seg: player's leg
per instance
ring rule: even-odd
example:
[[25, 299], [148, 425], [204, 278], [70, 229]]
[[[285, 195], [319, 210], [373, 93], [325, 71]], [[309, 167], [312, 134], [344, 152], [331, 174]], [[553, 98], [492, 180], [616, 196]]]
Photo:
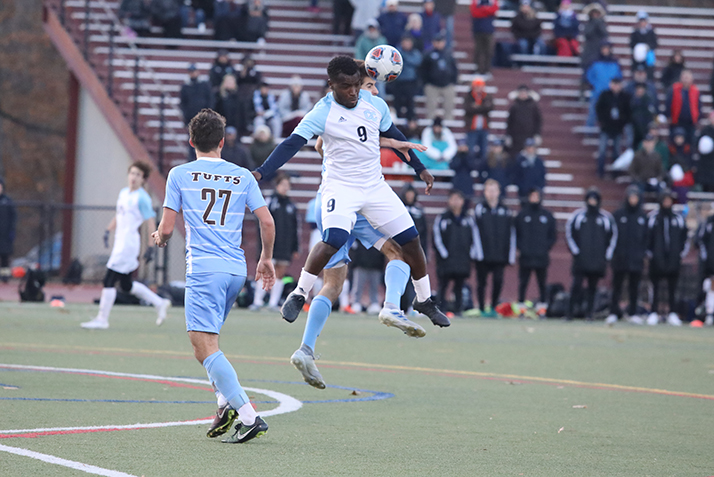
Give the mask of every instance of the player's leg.
[[284, 285], [283, 278], [285, 274], [290, 262], [284, 261], [276, 261], [275, 264], [276, 280], [274, 285], [270, 292], [269, 302], [268, 306], [272, 309], [277, 309], [278, 305], [284, 289]]
[[[167, 312], [171, 305], [171, 301], [163, 298], [159, 296], [143, 284], [137, 281], [132, 281], [128, 275], [127, 278], [123, 278], [120, 282], [123, 291], [130, 293], [155, 307], [157, 311], [157, 318], [156, 322], [157, 326], [161, 325], [167, 316]], [[125, 290], [128, 286], [129, 290]]]
[[99, 310], [97, 316], [93, 319], [80, 325], [87, 329], [107, 329], [109, 326], [108, 321], [110, 313], [116, 298], [117, 292], [115, 286], [116, 282], [120, 280], [123, 274], [118, 273], [108, 268], [103, 281], [103, 288], [100, 295]]

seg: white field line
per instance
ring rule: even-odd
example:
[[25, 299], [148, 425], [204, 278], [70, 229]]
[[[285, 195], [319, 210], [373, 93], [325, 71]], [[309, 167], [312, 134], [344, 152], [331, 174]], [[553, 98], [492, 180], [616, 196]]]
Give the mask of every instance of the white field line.
[[110, 477], [137, 477], [132, 474], [128, 474], [123, 472], [106, 469], [91, 465], [65, 459], [20, 448], [2, 445], [0, 445], [0, 451], [11, 453], [17, 455], [28, 457], [48, 463], [62, 466], [92, 474]]

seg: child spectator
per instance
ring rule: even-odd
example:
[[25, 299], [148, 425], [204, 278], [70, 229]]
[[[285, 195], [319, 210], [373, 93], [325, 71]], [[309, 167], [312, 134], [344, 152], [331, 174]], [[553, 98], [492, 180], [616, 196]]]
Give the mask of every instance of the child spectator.
[[610, 42], [603, 42], [600, 48], [600, 56], [587, 70], [586, 77], [592, 88], [590, 99], [590, 105], [586, 125], [590, 127], [595, 126], [596, 119], [596, 105], [600, 95], [604, 91], [608, 89], [610, 82], [613, 78], [622, 78], [622, 72], [616, 58], [612, 54]]
[[392, 90], [394, 98], [393, 104], [398, 117], [407, 119], [409, 121], [415, 117], [414, 108], [414, 99], [418, 92], [419, 88], [419, 76], [423, 59], [422, 53], [414, 47], [414, 38], [409, 34], [405, 34], [402, 38], [398, 49], [402, 55], [403, 63], [403, 67], [402, 72], [394, 82]]
[[[380, 28], [389, 44], [395, 47], [399, 45], [407, 23], [407, 17], [405, 13], [399, 11], [399, 0], [387, 0], [385, 3], [385, 11], [377, 18]], [[364, 58], [358, 57], [356, 59], [362, 59]]]
[[626, 93], [622, 91], [622, 83], [620, 78], [615, 77], [611, 79], [609, 89], [602, 92], [599, 97], [596, 106], [596, 111], [597, 117], [600, 127], [600, 133], [598, 157], [597, 171], [600, 178], [604, 176], [606, 159], [609, 141], [612, 140], [613, 144], [613, 161], [620, 153], [620, 147], [626, 125], [630, 123], [630, 97]]
[[444, 170], [449, 168], [449, 164], [456, 153], [457, 147], [453, 134], [449, 128], [442, 125], [442, 121], [441, 117], [436, 117], [433, 121], [433, 125], [424, 129], [422, 133], [421, 144], [429, 148], [425, 152], [428, 159], [424, 164], [428, 169]]
[[525, 142], [524, 149], [516, 159], [516, 163], [514, 168], [513, 181], [518, 188], [518, 194], [521, 199], [525, 200], [533, 189], [543, 190], [546, 184], [546, 170], [544, 162], [537, 154], [535, 140], [529, 137]]
[[499, 8], [498, 0], [472, 0], [470, 8], [472, 19], [472, 29], [474, 40], [474, 61], [476, 64], [476, 73], [483, 75], [490, 73], [490, 69], [492, 62], [494, 47], [494, 34], [495, 28], [493, 24], [496, 14]]
[[380, 26], [376, 19], [371, 19], [366, 24], [367, 28], [358, 38], [355, 45], [355, 58], [357, 59], [364, 60], [371, 49], [379, 45], [387, 43], [387, 39], [380, 33]]
[[536, 140], [536, 144], [540, 143], [540, 137], [542, 125], [542, 117], [538, 103], [540, 96], [535, 92], [530, 90], [527, 85], [520, 85], [516, 92], [509, 93], [509, 99], [514, 100], [509, 109], [508, 115], [506, 132], [509, 144], [509, 150], [514, 157], [523, 149], [526, 139], [533, 138]]
[[263, 82], [258, 89], [253, 92], [253, 108], [255, 112], [254, 125], [254, 132], [259, 127], [265, 125], [269, 126], [274, 136], [280, 135], [282, 131], [282, 122], [279, 114], [278, 103], [274, 95], [270, 91], [270, 87], [267, 83]]
[[557, 55], [566, 57], [579, 56], [580, 52], [579, 44], [577, 39], [579, 32], [579, 23], [576, 13], [572, 10], [571, 0], [562, 0], [559, 10], [553, 24], [553, 32], [555, 39], [555, 44]]
[[690, 145], [686, 141], [686, 131], [680, 127], [674, 129], [673, 138], [669, 148], [670, 154], [670, 164], [669, 173], [672, 183], [672, 189], [677, 198], [677, 203], [686, 203], [688, 190], [694, 185], [694, 177], [691, 170], [692, 166], [692, 153]]
[[633, 71], [637, 66], [642, 65], [646, 67], [650, 78], [653, 78], [654, 68], [656, 60], [655, 51], [658, 45], [657, 40], [657, 36], [652, 26], [649, 22], [649, 18], [648, 13], [642, 10], [637, 13], [637, 24], [630, 36], [630, 47], [632, 50], [632, 56], [633, 60], [632, 65]]
[[537, 18], [536, 13], [531, 4], [530, 0], [522, 0], [518, 12], [511, 22], [511, 31], [515, 39], [521, 54], [528, 54], [541, 55], [545, 53], [545, 44], [541, 37], [542, 30], [541, 27], [541, 20]]
[[455, 86], [458, 81], [458, 72], [456, 62], [452, 54], [445, 49], [445, 37], [439, 33], [433, 40], [433, 50], [425, 55], [422, 65], [424, 86], [424, 91], [426, 98], [427, 117], [432, 120], [436, 115], [436, 110], [439, 100], [443, 101], [444, 118], [452, 120], [455, 98]]
[[681, 72], [680, 81], [674, 83], [672, 87], [668, 90], [666, 102], [666, 114], [669, 119], [670, 125], [670, 133], [671, 135], [676, 127], [681, 127], [685, 129], [687, 143], [693, 146], [695, 138], [696, 127], [701, 115], [701, 98], [699, 89], [693, 83], [693, 76], [691, 71], [686, 69]]
[[662, 86], [666, 91], [676, 82], [680, 80], [681, 73], [685, 68], [685, 59], [681, 50], [674, 50], [667, 66], [662, 70], [661, 80]]
[[439, 284], [439, 291], [440, 309], [446, 310], [448, 284], [453, 283], [454, 304], [450, 309], [456, 315], [460, 317], [463, 305], [463, 285], [470, 275], [471, 271], [470, 260], [475, 258], [476, 229], [473, 218], [468, 215], [463, 194], [457, 189], [452, 189], [449, 193], [447, 201], [447, 209], [440, 215], [435, 218], [433, 226], [433, 243], [437, 258], [436, 265]]
[[494, 109], [493, 96], [487, 93], [485, 87], [485, 80], [481, 77], [476, 77], [472, 82], [471, 89], [464, 98], [464, 119], [467, 131], [467, 144], [469, 148], [469, 152], [475, 153], [482, 158], [486, 157], [488, 150], [488, 135], [489, 131], [488, 127], [489, 113]]
[[312, 105], [309, 94], [303, 90], [303, 83], [300, 76], [294, 75], [291, 80], [290, 86], [281, 93], [278, 103], [279, 113], [283, 124], [282, 131], [282, 137], [288, 137], [306, 113], [311, 109]]

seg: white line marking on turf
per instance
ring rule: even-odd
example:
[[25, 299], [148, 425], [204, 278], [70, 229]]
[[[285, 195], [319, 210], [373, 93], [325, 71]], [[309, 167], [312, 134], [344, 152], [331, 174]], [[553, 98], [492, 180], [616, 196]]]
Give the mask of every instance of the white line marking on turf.
[[45, 462], [62, 466], [82, 471], [87, 473], [111, 477], [137, 477], [132, 474], [102, 468], [91, 465], [65, 459], [24, 449], [4, 445], [0, 445], [0, 451], [6, 452], [39, 460]]

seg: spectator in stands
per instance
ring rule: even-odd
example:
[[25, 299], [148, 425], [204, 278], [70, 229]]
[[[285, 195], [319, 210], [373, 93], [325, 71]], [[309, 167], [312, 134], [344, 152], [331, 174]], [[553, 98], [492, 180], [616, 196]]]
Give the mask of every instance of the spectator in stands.
[[666, 102], [666, 114], [669, 119], [671, 135], [675, 127], [681, 127], [685, 129], [687, 136], [687, 143], [693, 146], [695, 138], [696, 127], [701, 115], [701, 96], [698, 88], [693, 83], [693, 76], [690, 70], [686, 69], [682, 71], [679, 82], [674, 83], [672, 87], [668, 90]]
[[119, 7], [118, 16], [131, 31], [123, 31], [124, 36], [134, 35], [145, 36], [150, 33], [151, 23], [151, 12], [150, 8], [151, 0], [122, 0]]
[[524, 84], [519, 86], [517, 90], [509, 94], [509, 99], [514, 100], [509, 109], [506, 130], [508, 144], [510, 153], [515, 157], [523, 148], [527, 138], [535, 138], [537, 146], [541, 141], [542, 116], [538, 103], [540, 97], [535, 91], [531, 91], [528, 86]]
[[601, 195], [598, 189], [593, 187], [588, 190], [585, 196], [586, 207], [576, 210], [566, 222], [566, 238], [568, 246], [573, 257], [572, 271], [573, 279], [571, 290], [570, 304], [566, 319], [571, 321], [577, 313], [576, 305], [579, 309], [583, 301], [583, 280], [586, 279], [588, 283], [586, 298], [587, 304], [583, 313], [588, 321], [592, 321], [593, 315], [594, 300], [598, 281], [605, 275], [607, 263], [612, 258], [618, 235], [617, 226], [611, 214], [600, 208], [601, 200]]
[[282, 92], [279, 98], [278, 105], [281, 119], [283, 123], [282, 137], [288, 137], [303, 117], [312, 108], [312, 102], [308, 93], [303, 90], [303, 83], [300, 76], [294, 75], [291, 79], [290, 86]]
[[669, 175], [672, 185], [672, 191], [677, 197], [677, 203], [686, 203], [687, 193], [694, 184], [694, 178], [692, 170], [692, 148], [686, 141], [686, 132], [684, 128], [678, 127], [673, 131], [673, 138], [669, 148], [670, 155], [669, 166]]
[[232, 126], [228, 126], [225, 130], [225, 141], [224, 146], [221, 152], [221, 157], [227, 161], [249, 170], [253, 170], [255, 165], [249, 151], [241, 142], [238, 138], [238, 132], [236, 128]]
[[454, 29], [454, 18], [456, 7], [456, 0], [434, 0], [434, 8], [437, 13], [439, 13], [444, 20], [444, 29], [446, 40], [446, 50], [453, 51]]
[[[706, 314], [705, 321], [700, 325], [710, 326], [714, 325], [714, 289], [712, 286], [714, 278], [714, 215], [709, 215], [704, 222], [700, 226], [697, 234], [696, 243], [700, 253], [699, 270], [700, 281], [702, 284], [702, 292], [699, 300], [704, 301]], [[689, 325], [694, 327], [694, 321]]]
[[493, 96], [486, 92], [484, 77], [477, 76], [472, 82], [471, 89], [464, 97], [464, 120], [467, 132], [467, 143], [470, 153], [475, 153], [482, 158], [486, 157], [488, 150], [488, 130], [489, 114], [494, 109]]
[[218, 50], [217, 56], [211, 69], [209, 75], [211, 86], [214, 93], [217, 93], [223, 81], [224, 76], [229, 75], [236, 75], [236, 68], [231, 63], [229, 57], [228, 50], [222, 48]]
[[553, 24], [553, 33], [555, 41], [556, 52], [558, 56], [569, 57], [580, 55], [580, 46], [577, 38], [579, 33], [579, 22], [576, 14], [572, 8], [571, 0], [562, 0], [559, 10]]
[[250, 54], [246, 53], [243, 58], [241, 71], [237, 74], [238, 91], [240, 111], [240, 122], [242, 129], [238, 130], [241, 136], [248, 134], [248, 127], [252, 124], [255, 113], [253, 105], [254, 94], [262, 82], [262, 74], [256, 70], [255, 62]]
[[474, 38], [474, 61], [476, 64], [476, 73], [484, 75], [490, 73], [494, 48], [494, 33], [495, 29], [493, 22], [499, 7], [498, 0], [472, 0], [470, 10], [472, 17], [472, 30]]
[[[0, 280], [6, 284], [11, 275], [10, 264], [10, 257], [13, 253], [14, 243], [16, 233], [17, 215], [15, 206], [11, 198], [5, 194], [5, 180], [0, 176]], [[466, 260], [467, 264], [470, 261]]]
[[432, 126], [424, 128], [421, 138], [421, 144], [429, 148], [425, 152], [429, 161], [424, 163], [427, 169], [444, 170], [449, 169], [449, 164], [455, 155], [457, 150], [456, 142], [453, 134], [448, 127], [443, 126], [441, 117], [434, 118]]
[[370, 19], [367, 23], [367, 29], [360, 36], [357, 40], [355, 46], [355, 58], [364, 60], [371, 49], [379, 45], [387, 43], [387, 39], [380, 33], [379, 23], [374, 19]]
[[506, 187], [512, 183], [511, 179], [514, 161], [511, 156], [504, 150], [503, 141], [497, 138], [493, 140], [487, 156], [487, 160], [483, 167], [481, 175], [484, 181], [491, 179], [497, 181], [501, 189], [505, 191]]
[[714, 111], [710, 111], [709, 116], [709, 124], [702, 129], [700, 136], [697, 142], [697, 151], [700, 157], [696, 163], [696, 180], [697, 184], [701, 185], [702, 189], [707, 192], [714, 192]]
[[676, 306], [676, 291], [682, 259], [687, 255], [689, 248], [688, 231], [684, 217], [671, 209], [675, 199], [670, 190], [663, 190], [660, 195], [660, 205], [659, 210], [651, 212], [648, 219], [648, 232], [649, 240], [647, 251], [650, 258], [649, 263], [649, 272], [653, 290], [651, 311], [647, 319], [647, 325], [657, 325], [660, 321], [659, 314], [660, 282], [666, 279], [668, 288], [669, 313], [666, 318], [668, 325], [681, 326], [682, 322], [675, 312]]
[[530, 0], [522, 0], [518, 12], [511, 22], [511, 31], [515, 39], [521, 54], [530, 54], [541, 55], [545, 53], [545, 44], [541, 37], [542, 30], [541, 27], [541, 20], [537, 18], [536, 12], [531, 5]]
[[[374, 248], [367, 249], [357, 240], [350, 253], [352, 260], [353, 267], [352, 309], [356, 312], [360, 312], [365, 308], [368, 314], [378, 314], [381, 308], [378, 297], [378, 291], [383, 281], [382, 277], [385, 264], [384, 256], [381, 252]], [[362, 303], [363, 294], [368, 289], [369, 291], [369, 305], [364, 307]]]
[[629, 294], [629, 305], [627, 309], [629, 321], [635, 324], [644, 324], [644, 320], [637, 314], [638, 293], [644, 267], [644, 261], [646, 249], [648, 242], [647, 217], [642, 207], [641, 190], [635, 185], [631, 185], [626, 189], [624, 205], [613, 214], [618, 230], [616, 243], [611, 264], [613, 273], [612, 296], [609, 315], [606, 319], [606, 324], [612, 325], [618, 321], [623, 315], [620, 305], [620, 300], [625, 279], [627, 278]]
[[[419, 234], [420, 243], [425, 254], [428, 254], [428, 229], [425, 212], [418, 200], [418, 193], [411, 183], [407, 183], [403, 187], [400, 193], [400, 197], [411, 217]], [[412, 282], [410, 280], [402, 297], [400, 308], [405, 312], [411, 309], [413, 301], [416, 295]]]
[[536, 308], [545, 308], [547, 301], [546, 287], [547, 283], [547, 273], [550, 262], [549, 257], [550, 251], [555, 243], [557, 238], [556, 222], [553, 214], [542, 206], [542, 191], [538, 188], [531, 188], [527, 195], [527, 200], [523, 200], [521, 210], [515, 219], [516, 245], [519, 252], [519, 276], [518, 303], [524, 303], [531, 274], [535, 271], [539, 293], [539, 302]]
[[452, 120], [455, 98], [455, 87], [458, 81], [458, 72], [456, 62], [451, 52], [445, 49], [445, 37], [439, 33], [433, 40], [433, 50], [425, 55], [422, 65], [424, 88], [426, 99], [427, 116], [430, 120], [435, 118], [438, 101], [443, 100], [443, 116], [447, 119]]
[[354, 9], [350, 0], [333, 0], [333, 35], [351, 35], [351, 26]]
[[655, 138], [649, 134], [645, 136], [642, 144], [642, 148], [636, 152], [629, 169], [633, 184], [637, 185], [641, 191], [652, 192], [659, 192], [662, 185], [662, 181], [664, 174], [662, 163], [662, 159], [658, 152], [654, 150], [655, 142]]
[[[425, 0], [423, 5], [424, 9], [421, 14], [422, 18], [422, 23], [424, 47], [424, 51], [427, 52], [431, 50], [433, 45], [432, 44], [437, 35], [442, 35], [442, 19], [440, 14], [434, 10], [434, 1], [430, 0]], [[444, 42], [446, 39], [444, 35]]]
[[[379, 15], [379, 11], [382, 5], [382, 0], [350, 0], [350, 1], [354, 9], [351, 26], [354, 38], [359, 38], [368, 27], [369, 22], [376, 19]], [[360, 57], [356, 59], [364, 59], [364, 56]]]
[[[515, 263], [516, 243], [514, 220], [511, 212], [501, 201], [501, 190], [498, 181], [488, 179], [484, 185], [484, 200], [478, 203], [474, 208], [476, 232], [474, 256], [476, 260], [477, 288], [477, 295], [480, 309], [482, 316], [491, 317], [497, 316], [495, 310], [499, 302], [503, 281], [504, 270], [507, 265]], [[492, 275], [492, 286], [491, 307], [487, 310], [485, 304], [485, 292], [488, 275]]]
[[605, 10], [599, 3], [595, 2], [587, 5], [583, 10], [583, 14], [588, 15], [588, 20], [583, 26], [582, 32], [584, 39], [581, 49], [581, 68], [586, 72], [589, 66], [600, 57], [600, 48], [603, 42], [608, 39], [607, 25], [605, 19]]
[[[463, 289], [464, 283], [469, 277], [471, 273], [471, 260], [475, 258], [475, 245], [476, 241], [474, 219], [469, 215], [465, 205], [465, 199], [461, 191], [453, 188], [449, 193], [447, 201], [447, 209], [435, 218], [433, 226], [433, 243], [436, 254], [436, 266], [439, 285], [439, 293], [440, 309], [452, 311], [457, 317], [461, 315], [463, 304]], [[453, 283], [453, 292], [455, 299], [453, 307], [447, 307], [447, 292], [449, 283]]]
[[184, 122], [186, 126], [194, 116], [204, 108], [212, 108], [214, 101], [211, 85], [206, 81], [200, 81], [200, 73], [195, 64], [191, 64], [188, 69], [189, 75], [188, 81], [181, 87], [180, 94], [180, 106], [182, 113]]
[[544, 162], [537, 154], [536, 145], [534, 138], [528, 138], [525, 142], [525, 146], [516, 160], [513, 177], [513, 181], [518, 188], [518, 194], [521, 200], [526, 200], [529, 193], [534, 189], [543, 190], [546, 184], [546, 170]]
[[[402, 39], [407, 23], [407, 17], [405, 13], [399, 11], [399, 0], [387, 0], [385, 3], [386, 10], [377, 18], [380, 28], [389, 44], [395, 47], [398, 47]], [[364, 58], [356, 57], [360, 59]]]
[[212, 11], [212, 2], [207, 2], [207, 0], [183, 0], [183, 4], [181, 8], [181, 12], [182, 26], [185, 27], [195, 26], [201, 34], [206, 31], [206, 11], [203, 6], [211, 6]]
[[465, 199], [469, 202], [473, 196], [473, 178], [471, 173], [478, 170], [478, 165], [476, 160], [476, 156], [464, 140], [460, 140], [457, 144], [457, 151], [449, 166], [454, 171], [454, 175], [452, 179], [452, 187], [461, 191]]
[[649, 18], [648, 13], [642, 10], [637, 13], [637, 24], [630, 36], [630, 47], [632, 50], [632, 67], [633, 69], [640, 65], [646, 66], [650, 79], [653, 79], [654, 68], [656, 60], [655, 51], [657, 47], [657, 36], [652, 26], [649, 22]]
[[250, 154], [257, 168], [262, 165], [276, 147], [274, 139], [268, 126], [263, 125], [256, 128], [253, 134], [253, 141], [250, 147]]
[[255, 113], [254, 126], [254, 132], [259, 127], [263, 125], [268, 125], [272, 131], [274, 136], [279, 136], [282, 131], [282, 122], [280, 118], [277, 99], [274, 94], [270, 92], [270, 87], [267, 83], [263, 82], [258, 89], [253, 92], [253, 109]]
[[662, 85], [665, 91], [669, 89], [675, 82], [679, 81], [682, 72], [685, 68], [685, 59], [681, 50], [673, 50], [673, 53], [668, 64], [662, 71], [661, 80]]
[[214, 7], [214, 40], [227, 41], [233, 39], [238, 39], [243, 21], [243, 10], [241, 5], [234, 1], [228, 0], [216, 0]]
[[150, 6], [153, 23], [163, 28], [163, 36], [169, 38], [182, 38], [181, 26], [182, 22], [181, 17], [181, 4], [180, 0], [152, 0]]
[[622, 78], [622, 72], [616, 58], [612, 55], [611, 44], [606, 41], [601, 45], [600, 52], [600, 56], [588, 69], [585, 76], [592, 87], [592, 92], [590, 98], [590, 104], [588, 116], [586, 125], [591, 127], [595, 126], [596, 118], [596, 105], [600, 95], [604, 91], [608, 89], [610, 82], [613, 78]]
[[236, 78], [233, 74], [224, 75], [216, 100], [216, 111], [225, 117], [227, 126], [232, 126], [240, 131], [243, 126], [241, 122], [242, 115], [240, 111], [240, 103]]
[[645, 83], [638, 83], [634, 90], [634, 94], [630, 100], [630, 108], [632, 131], [633, 133], [632, 146], [633, 151], [639, 149], [642, 140], [648, 132], [648, 126], [656, 118], [656, 108], [653, 100], [647, 90]]
[[239, 37], [237, 38], [239, 41], [256, 42], [264, 41], [265, 36], [268, 30], [268, 24], [269, 20], [268, 11], [262, 0], [250, 0], [243, 8], [243, 23]]
[[394, 98], [393, 105], [398, 117], [409, 120], [415, 117], [414, 106], [414, 99], [419, 89], [419, 77], [423, 60], [423, 56], [421, 52], [414, 47], [414, 38], [408, 33], [402, 37], [400, 45], [398, 48], [402, 56], [403, 62], [403, 67], [402, 72], [399, 76], [393, 83], [392, 91]]
[[423, 24], [422, 17], [417, 13], [413, 13], [408, 16], [408, 20], [407, 25], [405, 28], [405, 32], [411, 36], [414, 40], [414, 47], [418, 50], [423, 53], [424, 51], [423, 28], [422, 29]]
[[648, 78], [646, 67], [640, 65], [635, 68], [633, 72], [633, 78], [625, 85], [624, 90], [630, 97], [634, 96], [637, 85], [642, 84], [645, 86], [646, 92], [653, 104], [654, 108], [653, 112], [656, 117], [659, 111], [659, 101], [657, 95], [657, 89], [654, 82]]
[[613, 143], [613, 160], [618, 157], [625, 127], [631, 121], [630, 106], [630, 96], [622, 90], [622, 80], [616, 77], [611, 79], [609, 89], [601, 93], [596, 105], [596, 112], [600, 129], [600, 134], [597, 171], [600, 178], [604, 176], [608, 144], [611, 139]]

